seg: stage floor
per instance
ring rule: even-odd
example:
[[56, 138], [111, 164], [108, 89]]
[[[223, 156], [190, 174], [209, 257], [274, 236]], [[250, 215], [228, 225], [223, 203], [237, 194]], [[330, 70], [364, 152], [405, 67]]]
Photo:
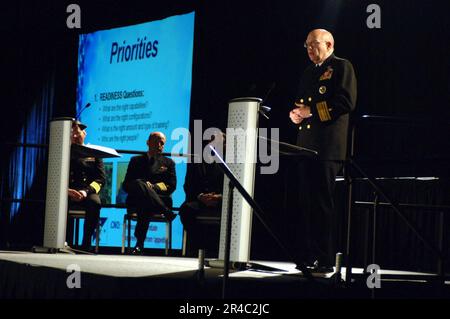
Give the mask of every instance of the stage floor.
[[[177, 257], [138, 256], [119, 255], [50, 254], [10, 251], [0, 251], [0, 298], [7, 298], [136, 298], [183, 299], [189, 298], [216, 299], [222, 298], [223, 269], [206, 267], [202, 277], [198, 271], [198, 260], [193, 258]], [[300, 271], [296, 270], [293, 262], [251, 261], [252, 268], [244, 270], [231, 270], [226, 293], [226, 298], [269, 298], [273, 299], [320, 298], [370, 298], [378, 296], [385, 298], [431, 298], [449, 295], [450, 281], [436, 286], [433, 274], [388, 270], [380, 270], [381, 288], [373, 290], [367, 287], [363, 268], [354, 268], [352, 272], [356, 279], [351, 288], [336, 287], [332, 273], [315, 276], [315, 281], [310, 281], [303, 277]], [[79, 288], [69, 288], [67, 282], [77, 283], [72, 270], [79, 270]], [[341, 273], [345, 281], [345, 267]]]

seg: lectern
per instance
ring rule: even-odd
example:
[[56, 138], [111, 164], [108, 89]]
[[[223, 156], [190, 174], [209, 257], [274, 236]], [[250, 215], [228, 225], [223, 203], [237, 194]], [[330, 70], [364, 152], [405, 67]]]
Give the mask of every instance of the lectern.
[[[65, 250], [66, 228], [67, 223], [68, 195], [71, 149], [71, 131], [73, 118], [67, 117], [55, 118], [50, 121], [50, 128], [48, 158], [47, 189], [46, 193], [45, 212], [44, 238], [43, 247], [33, 247], [33, 252], [56, 252]], [[116, 157], [120, 156], [115, 150], [94, 145], [74, 145], [72, 150], [76, 156], [85, 157], [91, 156], [104, 158], [109, 157]]]
[[[233, 99], [229, 103], [226, 150], [226, 162], [228, 166], [235, 175], [237, 179], [247, 192], [253, 197], [255, 174], [257, 155], [257, 146], [258, 136], [257, 132], [258, 122], [258, 113], [262, 99], [249, 97]], [[233, 195], [232, 210], [232, 217], [230, 251], [230, 262], [245, 263], [249, 262], [251, 241], [252, 211], [251, 207], [235, 188]], [[225, 255], [226, 222], [228, 211], [229, 185], [228, 177], [224, 177], [222, 212], [219, 249], [219, 260], [225, 260]]]
[[43, 244], [44, 248], [55, 252], [64, 248], [66, 232], [68, 200], [68, 193], [70, 162], [70, 147], [72, 118], [56, 118], [50, 121], [49, 149], [48, 158], [47, 189], [46, 195], [45, 214], [44, 240]]

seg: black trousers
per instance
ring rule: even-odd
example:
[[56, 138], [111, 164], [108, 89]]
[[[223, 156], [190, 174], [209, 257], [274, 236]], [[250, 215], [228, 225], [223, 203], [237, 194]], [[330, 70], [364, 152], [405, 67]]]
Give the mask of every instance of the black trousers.
[[291, 231], [294, 235], [292, 236], [294, 247], [294, 257], [299, 261], [312, 262], [318, 259], [320, 264], [325, 265], [333, 265], [336, 251], [337, 237], [336, 229], [337, 221], [334, 202], [335, 180], [338, 173], [343, 166], [342, 162], [336, 161], [326, 161], [306, 159], [298, 162], [298, 209], [297, 214], [293, 214]]
[[212, 216], [221, 217], [221, 206], [212, 208], [206, 206], [197, 200], [183, 203], [179, 212], [180, 219], [187, 234], [188, 241], [186, 246], [187, 256], [196, 256], [198, 249], [206, 249], [208, 256], [212, 256], [217, 253], [219, 244], [220, 226], [220, 222], [216, 224], [212, 223], [202, 224], [197, 221], [196, 217], [203, 216]]
[[143, 248], [150, 222], [150, 217], [154, 214], [161, 213], [169, 211], [172, 206], [172, 200], [170, 196], [162, 196], [158, 194], [146, 184], [146, 182], [142, 180], [135, 180], [129, 183], [128, 190], [127, 205], [135, 209], [138, 218], [134, 234], [137, 240], [136, 246]]
[[[99, 221], [100, 216], [101, 202], [100, 198], [98, 194], [93, 193], [88, 195], [83, 201], [77, 202], [69, 200], [69, 208], [74, 209], [84, 209], [86, 212], [84, 223], [84, 228], [83, 235], [82, 246], [86, 248], [90, 246], [94, 232]], [[69, 223], [67, 229], [67, 233], [66, 238], [69, 239], [68, 242], [72, 242], [73, 234], [73, 223]]]

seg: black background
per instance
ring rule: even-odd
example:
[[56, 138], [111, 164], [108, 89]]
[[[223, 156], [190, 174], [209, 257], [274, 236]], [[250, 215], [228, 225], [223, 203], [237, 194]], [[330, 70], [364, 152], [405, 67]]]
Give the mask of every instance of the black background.
[[[2, 115], [0, 121], [3, 132], [0, 142], [15, 142], [27, 116], [50, 78], [54, 79], [54, 93], [53, 116], [75, 116], [78, 35], [82, 33], [145, 22], [195, 10], [195, 29], [191, 113], [191, 120], [202, 119], [204, 128], [211, 126], [225, 128], [228, 102], [232, 98], [244, 96], [264, 96], [272, 85], [277, 84], [266, 101], [272, 109], [270, 120], [261, 119], [260, 126], [280, 128], [281, 138], [288, 142], [295, 142], [295, 129], [288, 117], [300, 74], [309, 63], [303, 44], [309, 30], [319, 27], [328, 29], [335, 35], [335, 54], [348, 59], [353, 63], [358, 80], [358, 101], [354, 118], [356, 122], [363, 115], [389, 116], [410, 119], [400, 124], [373, 123], [363, 120], [356, 137], [356, 153], [367, 170], [377, 176], [448, 176], [449, 150], [448, 127], [450, 112], [450, 36], [449, 1], [391, 1], [326, 1], [322, 0], [300, 1], [274, 1], [270, 0], [250, 1], [223, 0], [219, 1], [76, 1], [81, 6], [81, 29], [70, 29], [66, 26], [67, 6], [75, 1], [19, 1], [2, 3], [0, 20], [1, 44], [0, 51], [2, 76], [1, 87]], [[283, 166], [279, 173], [272, 176], [257, 176], [256, 198], [269, 213], [269, 220], [275, 223], [285, 216], [279, 211], [280, 203], [289, 189], [284, 184], [290, 164], [282, 162]], [[376, 2], [381, 8], [381, 29], [368, 29], [366, 6]], [[41, 225], [19, 235], [24, 245], [38, 244], [42, 237]], [[263, 256], [271, 256], [262, 244], [271, 240], [256, 224], [257, 242], [263, 243], [253, 251]], [[2, 168], [8, 165], [10, 148], [1, 151]], [[45, 178], [38, 178], [36, 187], [39, 198], [45, 186]], [[42, 220], [42, 208], [33, 212]], [[379, 159], [390, 159], [386, 163]]]

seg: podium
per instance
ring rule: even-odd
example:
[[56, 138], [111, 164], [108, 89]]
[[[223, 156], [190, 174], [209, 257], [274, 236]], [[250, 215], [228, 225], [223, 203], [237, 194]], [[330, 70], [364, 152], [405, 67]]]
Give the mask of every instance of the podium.
[[[226, 150], [226, 162], [229, 167], [234, 173], [237, 179], [247, 192], [253, 197], [257, 152], [257, 146], [258, 136], [257, 132], [258, 122], [258, 113], [262, 99], [251, 97], [232, 99], [229, 103]], [[230, 253], [230, 261], [240, 263], [247, 263], [250, 257], [252, 214], [252, 210], [250, 206], [243, 197], [239, 195], [238, 191], [234, 190], [232, 206], [232, 227]], [[219, 255], [219, 260], [225, 260], [226, 223], [228, 211], [228, 201], [224, 200], [222, 204], [222, 220], [220, 232]], [[223, 199], [229, 198], [229, 180], [225, 175], [223, 190]], [[232, 132], [236, 132], [237, 138], [235, 139]], [[244, 136], [241, 136], [242, 132], [246, 132]]]
[[[44, 239], [42, 247], [33, 247], [33, 252], [50, 252], [54, 253], [65, 250], [65, 244], [68, 204], [68, 195], [71, 149], [71, 131], [73, 118], [67, 117], [55, 118], [50, 121], [47, 182], [45, 209]], [[83, 146], [74, 144], [73, 150], [81, 157], [115, 157], [119, 156], [115, 150], [96, 146]]]
[[120, 157], [120, 156], [115, 149], [110, 148], [97, 145], [89, 144], [84, 145], [72, 144], [71, 149], [71, 156], [82, 157], [90, 157], [103, 158]]

